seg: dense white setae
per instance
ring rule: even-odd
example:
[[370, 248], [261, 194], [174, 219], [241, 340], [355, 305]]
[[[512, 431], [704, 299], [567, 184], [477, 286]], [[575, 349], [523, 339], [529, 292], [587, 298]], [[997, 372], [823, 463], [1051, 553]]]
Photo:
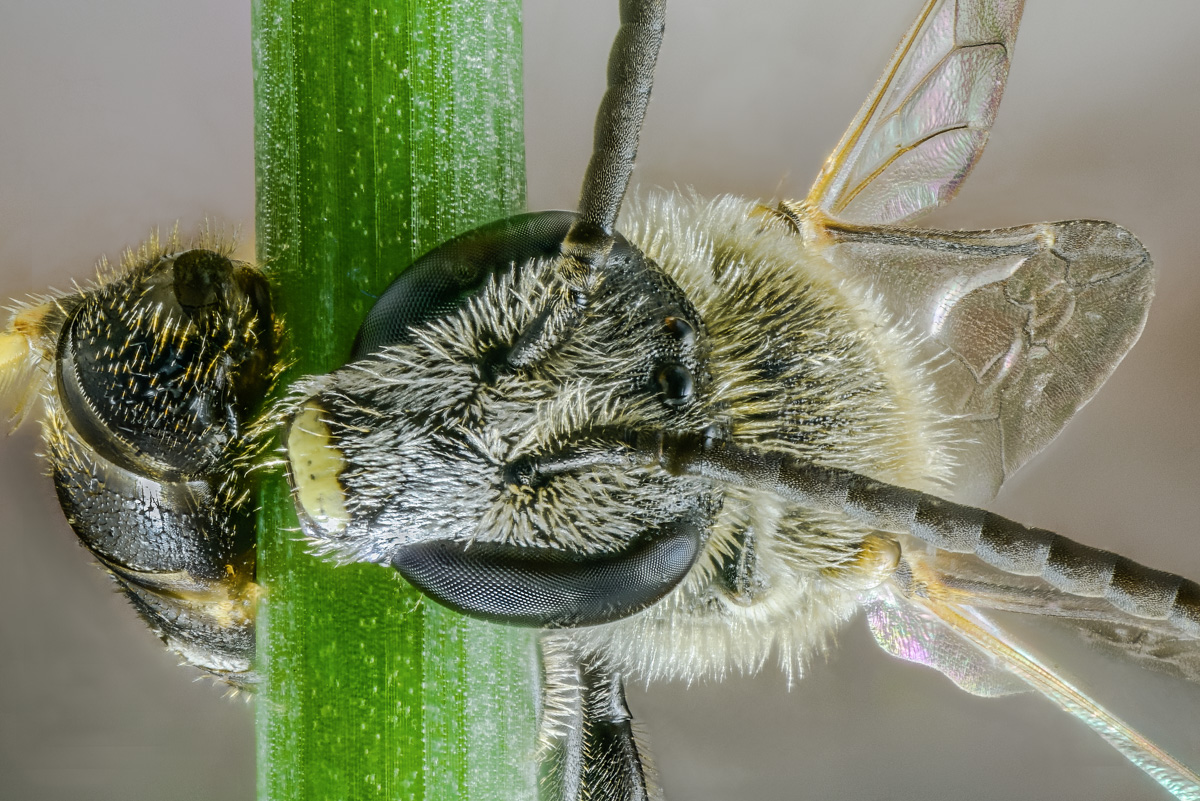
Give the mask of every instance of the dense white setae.
[[[1187, 575], [1200, 574], [1190, 543], [1196, 517], [1193, 399], [1199, 374], [1187, 343], [1196, 342], [1194, 264], [1187, 232], [1196, 215], [1195, 82], [1189, 5], [1164, 3], [1142, 8], [1044, 1], [1030, 5], [996, 138], [953, 211], [934, 220], [941, 227], [976, 227], [1093, 216], [1118, 220], [1139, 234], [1159, 264], [1159, 294], [1143, 340], [1093, 404], [1074, 421], [1052, 451], [1023, 470], [992, 508]], [[103, 38], [89, 19], [79, 43], [46, 3], [43, 36], [33, 22], [0, 25], [4, 57], [5, 139], [21, 157], [4, 159], [2, 249], [7, 297], [80, 275], [99, 250], [112, 253], [144, 236], [147, 223], [201, 218], [248, 219], [252, 179], [249, 155], [249, 60], [242, 6], [208, 29], [166, 21], [166, 10], [136, 10], [138, 25], [162, 26], [156, 36], [106, 10], [118, 30]], [[832, 662], [818, 661], [790, 693], [770, 669], [753, 685], [735, 680], [678, 694], [668, 685], [631, 701], [649, 729], [663, 779], [675, 797], [881, 796], [918, 788], [928, 797], [1132, 797], [1155, 791], [1113, 751], [1043, 702], [974, 700], [929, 670], [894, 664], [853, 629], [844, 632]], [[212, 692], [169, 664], [74, 545], [36, 468], [23, 458], [34, 446], [26, 433], [3, 445], [10, 524], [1, 588], [8, 608], [31, 611], [4, 619], [6, 651], [21, 658], [4, 660], [2, 783], [21, 798], [54, 797], [64, 786], [93, 797], [143, 796], [154, 777], [180, 770], [178, 781], [206, 797], [248, 797], [250, 769], [215, 776], [200, 764], [206, 753], [227, 765], [250, 757], [249, 716], [243, 708], [212, 703]], [[694, 185], [704, 194], [800, 196], [909, 19], [907, 4], [794, 4], [674, 8], [636, 178], [645, 185]], [[606, 4], [555, 4], [527, 9], [531, 207], [571, 207], [590, 134], [594, 97], [579, 87], [598, 84], [612, 13]], [[185, 115], [213, 110], [244, 115], [196, 143], [130, 123], [153, 96], [159, 122], [209, 134], [215, 129]], [[119, 113], [111, 123], [53, 76], [91, 76], [96, 88], [127, 88], [136, 101], [104, 101]], [[34, 157], [33, 144], [54, 129], [53, 156]], [[37, 760], [73, 765], [72, 773], [51, 778]], [[232, 39], [236, 51], [218, 62], [206, 57]], [[204, 45], [188, 51], [186, 35], [200, 30]], [[22, 266], [59, 271], [29, 279]], [[553, 106], [553, 124], [536, 121], [546, 105]], [[112, 196], [122, 186], [138, 192], [128, 201]], [[598, 24], [562, 18], [594, 12]], [[66, 58], [79, 55], [87, 63], [74, 72]], [[180, 716], [193, 722], [186, 732], [173, 725]], [[177, 70], [148, 71], [145, 60]], [[139, 53], [128, 64], [112, 52]], [[216, 734], [218, 718], [235, 734]], [[565, 81], [557, 93], [544, 82]]]

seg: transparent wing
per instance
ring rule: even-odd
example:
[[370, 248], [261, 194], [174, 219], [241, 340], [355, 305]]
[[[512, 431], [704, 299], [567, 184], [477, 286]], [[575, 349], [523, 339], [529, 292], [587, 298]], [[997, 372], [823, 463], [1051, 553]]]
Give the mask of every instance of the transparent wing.
[[1030, 687], [1009, 670], [999, 658], [978, 648], [917, 603], [905, 598], [892, 587], [886, 586], [874, 592], [863, 603], [871, 632], [881, 648], [897, 657], [936, 669], [965, 691], [981, 697], [996, 697], [1029, 691]]
[[822, 252], [842, 274], [857, 280], [879, 298], [895, 321], [913, 332], [943, 411], [954, 419], [958, 465], [948, 492], [958, 499], [976, 504], [993, 496], [1006, 479], [1048, 443], [1106, 380], [1141, 333], [1153, 294], [1153, 265], [1141, 244], [1130, 232], [1110, 223], [1074, 221], [981, 232], [951, 232], [830, 225]]
[[[1194, 761], [1200, 758], [1193, 731], [1196, 704], [1179, 704], [1179, 687], [1172, 685], [1165, 691], [1153, 684], [1156, 679], [1182, 684], [1178, 679], [1136, 671], [1122, 675], [1106, 697], [1121, 703], [1121, 715], [1099, 701], [1092, 687], [1069, 675], [1065, 665], [1072, 665], [1071, 648], [1061, 648], [1064, 632], [1100, 629], [1139, 628], [1147, 621], [1126, 621], [1120, 614], [1092, 606], [1089, 599], [1054, 598], [1054, 589], [1033, 587], [1027, 582], [1008, 585], [982, 573], [964, 581], [956, 563], [943, 573], [919, 551], [907, 557], [904, 585], [888, 583], [862, 596], [870, 627], [880, 647], [901, 658], [934, 667], [970, 693], [987, 696], [1034, 690], [1083, 722], [1179, 799], [1200, 799], [1200, 774], [1145, 734], [1147, 723], [1159, 735], [1171, 736], [1171, 727], [1159, 719], [1164, 708], [1182, 722], [1171, 745]], [[1027, 635], [1038, 628], [1013, 626], [1012, 619], [1032, 619], [1029, 614], [1005, 615], [994, 611], [998, 608], [1050, 616], [1061, 624], [1049, 638]], [[1148, 697], [1147, 686], [1171, 701], [1165, 708], [1141, 703], [1136, 699]], [[1200, 643], [1175, 638], [1176, 646], [1200, 656]], [[1086, 653], [1073, 664], [1095, 666], [1095, 657]], [[933, 561], [948, 557], [960, 564], [972, 560], [939, 553]], [[1186, 685], [1193, 702], [1200, 692], [1194, 685]]]
[[908, 222], [951, 199], [982, 153], [1002, 95], [1024, 0], [930, 0], [904, 38], [874, 89], [822, 169], [804, 204], [831, 219], [852, 223], [875, 225]]

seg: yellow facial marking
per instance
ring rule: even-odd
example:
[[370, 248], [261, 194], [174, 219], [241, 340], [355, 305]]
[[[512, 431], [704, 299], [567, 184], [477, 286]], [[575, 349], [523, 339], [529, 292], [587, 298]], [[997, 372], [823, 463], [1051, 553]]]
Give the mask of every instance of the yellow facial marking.
[[350, 521], [345, 502], [345, 492], [338, 479], [346, 465], [343, 456], [333, 439], [331, 431], [322, 418], [324, 411], [316, 401], [309, 400], [291, 422], [286, 438], [289, 466], [293, 481], [294, 497], [299, 510], [316, 526], [326, 533], [335, 534], [345, 529]]

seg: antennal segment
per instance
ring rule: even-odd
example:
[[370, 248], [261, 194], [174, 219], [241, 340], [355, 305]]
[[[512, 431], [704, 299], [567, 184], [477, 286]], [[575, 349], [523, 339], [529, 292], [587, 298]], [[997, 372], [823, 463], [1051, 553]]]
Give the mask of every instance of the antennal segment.
[[665, 0], [622, 0], [620, 7], [620, 26], [610, 52], [607, 73], [608, 85], [599, 108], [595, 126], [593, 151], [581, 189], [580, 216], [572, 225], [563, 242], [557, 269], [562, 284], [533, 325], [516, 341], [507, 358], [509, 366], [520, 368], [539, 360], [576, 326], [599, 279], [613, 244], [615, 225], [634, 165], [640, 133], [652, 88], [655, 65], [665, 29]]
[[608, 85], [597, 114], [593, 152], [583, 182], [579, 206], [580, 218], [568, 236], [568, 242], [581, 241], [596, 237], [611, 238], [636, 157], [639, 137], [652, 87], [655, 66], [665, 27], [665, 0], [625, 0], [620, 5], [620, 26], [610, 53], [607, 72]]
[[[696, 434], [664, 435], [658, 448], [660, 463], [673, 474], [694, 476], [767, 491], [812, 510], [840, 512], [878, 531], [909, 534], [947, 552], [973, 554], [986, 563], [1014, 575], [1039, 577], [1063, 592], [1082, 597], [1103, 598], [1118, 610], [1140, 618], [1165, 621], [1185, 638], [1200, 639], [1200, 585], [1176, 575], [1148, 568], [1118, 555], [1080, 544], [1051, 531], [1028, 527], [981, 509], [958, 504], [918, 491], [881, 482], [847, 470], [817, 465], [780, 453], [759, 453]], [[639, 445], [644, 461], [653, 456], [653, 449]]]

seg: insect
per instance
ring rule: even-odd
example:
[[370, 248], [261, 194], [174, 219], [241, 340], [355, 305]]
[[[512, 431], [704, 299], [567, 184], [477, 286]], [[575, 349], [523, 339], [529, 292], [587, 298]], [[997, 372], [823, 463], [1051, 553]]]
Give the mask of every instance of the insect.
[[1139, 335], [1153, 289], [1149, 257], [1131, 234], [1109, 223], [1077, 221], [980, 232], [937, 233], [903, 225], [952, 197], [983, 149], [1008, 69], [1022, 4], [927, 3], [805, 199], [776, 205], [662, 194], [628, 213], [627, 240], [614, 231], [638, 136], [663, 20], [661, 3], [625, 4], [578, 214], [528, 214], [469, 233], [425, 255], [386, 291], [361, 328], [352, 365], [299, 386], [285, 414], [289, 473], [302, 526], [320, 554], [389, 565], [441, 604], [486, 619], [545, 628], [543, 741], [550, 797], [642, 798], [649, 785], [624, 698], [625, 679], [720, 679], [730, 670], [753, 672], [774, 652], [787, 672], [801, 671], [857, 606], [864, 607], [879, 644], [898, 656], [935, 666], [963, 688], [982, 695], [1008, 694], [1027, 685], [1074, 713], [1175, 795], [1200, 795], [1200, 777], [1070, 683], [1057, 656], [1031, 652], [996, 613], [1031, 613], [1073, 622], [1102, 645], [1194, 680], [1200, 585], [938, 497], [987, 498], [1087, 400]]
[[[32, 288], [70, 288], [72, 280], [90, 278], [97, 255], [106, 251], [116, 261], [124, 244], [135, 245], [157, 225], [165, 237], [176, 220], [249, 220], [253, 201], [249, 45], [230, 33], [245, 35], [244, 6], [190, 22], [171, 15], [111, 16], [61, 27], [61, 7], [0, 11], [5, 67], [0, 93], [11, 113], [0, 136], [15, 155], [4, 160], [5, 178], [0, 183], [0, 244], [4, 298], [23, 298]], [[198, 797], [249, 797], [253, 783], [253, 705], [218, 702], [212, 684], [195, 682], [196, 672], [173, 670], [179, 659], [165, 650], [81, 549], [57, 507], [44, 462], [33, 457], [41, 449], [36, 427], [27, 423], [3, 443], [5, 534], [2, 540], [4, 601], [11, 612], [0, 625], [5, 681], [1, 693], [0, 795], [36, 799], [68, 795], [142, 797], [160, 793], [164, 782], [195, 789]], [[57, 37], [80, 63], [42, 62], [37, 44]], [[138, 53], [142, 39], [156, 42], [144, 55], [168, 66], [150, 71], [113, 53]], [[129, 123], [149, 111], [171, 120], [169, 137]], [[201, 76], [196, 69], [215, 49], [224, 55]], [[48, 152], [47, 130], [72, 130]], [[199, 85], [216, 93], [207, 103], [189, 88]], [[66, 772], [46, 767], [62, 758], [76, 766]], [[14, 80], [19, 72], [31, 77], [23, 84]], [[184, 222], [185, 240], [196, 230]], [[230, 102], [241, 91], [246, 102]]]
[[[660, 742], [660, 738], [659, 740], [657, 736], [654, 742], [658, 743]], [[665, 743], [661, 743], [661, 745], [665, 745]], [[661, 91], [660, 89], [660, 93], [661, 95]], [[1062, 526], [1061, 527], [1062, 529]]]

